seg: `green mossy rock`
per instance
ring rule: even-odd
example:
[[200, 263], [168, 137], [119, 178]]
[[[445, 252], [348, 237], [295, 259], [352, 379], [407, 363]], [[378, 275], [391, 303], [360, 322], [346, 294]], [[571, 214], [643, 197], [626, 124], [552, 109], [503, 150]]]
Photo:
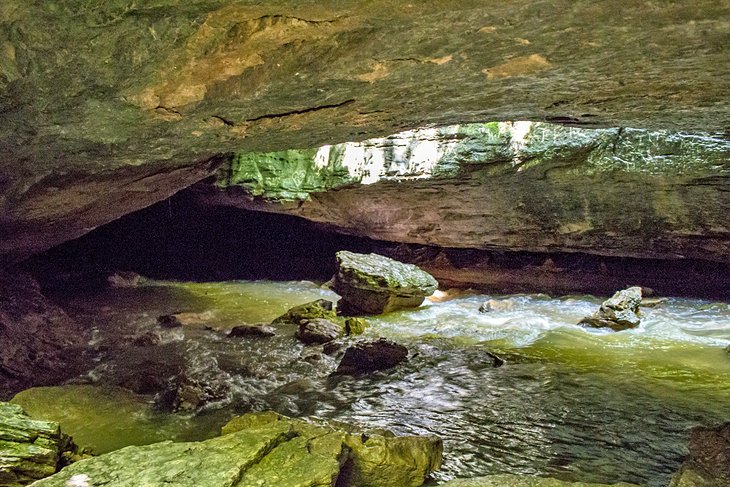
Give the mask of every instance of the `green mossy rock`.
[[625, 483], [609, 484], [604, 484], [563, 481], [551, 478], [532, 477], [516, 475], [497, 475], [470, 479], [461, 479], [448, 482], [440, 487], [639, 487], [634, 484]]
[[[443, 448], [441, 440], [433, 436], [419, 436], [397, 437], [386, 434], [364, 433], [346, 425], [335, 422], [312, 423], [304, 420], [287, 418], [272, 412], [246, 414], [234, 419], [222, 428], [222, 434], [226, 434], [258, 428], [271, 423], [288, 425], [301, 438], [311, 438], [310, 450], [318, 452], [317, 448], [330, 452], [344, 451], [348, 454], [346, 460], [341, 466], [337, 480], [337, 485], [343, 487], [417, 487], [422, 485], [429, 474], [440, 468]], [[296, 446], [292, 446], [291, 455], [285, 459], [273, 464], [272, 469], [281, 471], [286, 470], [281, 467], [285, 461], [293, 465], [298, 463]], [[252, 483], [250, 485], [269, 485]]]
[[67, 436], [62, 434], [58, 422], [34, 420], [27, 416], [20, 406], [8, 403], [0, 402], [0, 486], [7, 487], [25, 486], [34, 481], [54, 474], [64, 462], [64, 452], [73, 449], [73, 444]]
[[330, 321], [338, 321], [337, 315], [333, 308], [333, 302], [321, 299], [292, 308], [283, 315], [275, 319], [272, 323], [273, 325], [286, 323], [299, 324], [302, 320], [323, 319]]
[[[67, 487], [71, 485], [82, 485], [88, 487], [106, 486], [125, 487], [155, 486], [180, 487], [235, 487], [251, 484], [245, 480], [247, 471], [257, 467], [267, 455], [271, 454], [297, 436], [286, 423], [270, 423], [260, 427], [200, 442], [188, 443], [165, 442], [143, 446], [132, 446], [73, 464], [55, 475], [36, 483], [35, 487]], [[314, 487], [321, 484], [296, 482], [289, 483], [285, 480], [267, 478], [265, 472], [260, 472], [260, 482], [255, 485], [268, 486]], [[311, 471], [311, 478], [319, 477], [319, 472]]]
[[337, 305], [340, 312], [347, 315], [356, 315], [360, 314], [375, 315], [397, 310], [417, 307], [422, 303], [425, 297], [430, 295], [438, 288], [438, 282], [429, 274], [411, 264], [405, 264], [377, 254], [360, 254], [347, 251], [341, 251], [336, 254], [337, 264], [337, 272], [334, 279], [334, 291], [343, 296]]

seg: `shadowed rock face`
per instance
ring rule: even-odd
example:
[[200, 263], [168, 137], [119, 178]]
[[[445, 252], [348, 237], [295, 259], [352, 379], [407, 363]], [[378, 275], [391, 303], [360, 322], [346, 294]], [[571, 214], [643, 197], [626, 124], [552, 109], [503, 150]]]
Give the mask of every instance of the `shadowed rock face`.
[[274, 154], [243, 154], [233, 159], [230, 166], [220, 172], [218, 185], [227, 191], [211, 191], [205, 199], [212, 203], [295, 215], [326, 224], [341, 232], [375, 239], [445, 247], [540, 252], [579, 252], [609, 256], [673, 259], [688, 258], [727, 262], [730, 255], [730, 226], [726, 215], [730, 214], [730, 142], [722, 137], [629, 129], [581, 129], [550, 124], [517, 122], [513, 124], [483, 123], [414, 131], [359, 143], [326, 147], [316, 151], [291, 151]]
[[52, 3], [6, 0], [0, 6], [0, 252], [12, 260], [82, 234], [99, 225], [164, 198], [210, 173], [209, 158], [232, 150], [271, 151], [365, 138], [429, 124], [441, 125], [480, 120], [551, 120], [580, 125], [625, 126], [720, 131], [730, 128], [728, 59], [729, 4], [708, 0], [663, 3], [637, 2], [617, 8], [615, 2], [585, 0], [428, 2], [380, 1], [291, 1], [157, 0], [149, 2], [60, 0]]

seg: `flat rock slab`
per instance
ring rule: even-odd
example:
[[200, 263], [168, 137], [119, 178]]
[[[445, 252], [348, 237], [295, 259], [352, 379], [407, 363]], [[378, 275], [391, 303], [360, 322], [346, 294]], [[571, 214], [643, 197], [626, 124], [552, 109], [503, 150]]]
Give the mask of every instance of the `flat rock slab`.
[[[295, 436], [288, 424], [271, 424], [263, 427], [228, 435], [197, 443], [180, 443], [166, 442], [143, 446], [132, 446], [73, 464], [52, 477], [36, 482], [34, 487], [93, 487], [100, 486], [131, 487], [147, 486], [192, 487], [237, 487], [244, 473], [262, 460], [268, 453]], [[300, 485], [280, 483], [281, 486]], [[259, 485], [275, 485], [263, 483]]]
[[326, 471], [312, 468], [313, 464], [319, 464], [321, 460], [302, 456], [301, 446], [306, 443], [313, 454], [324, 452], [330, 457], [342, 451], [346, 454], [340, 457], [341, 467], [336, 478], [338, 487], [417, 487], [422, 485], [429, 474], [440, 468], [443, 449], [442, 441], [436, 436], [411, 436], [395, 437], [387, 432], [380, 431], [364, 432], [346, 424], [336, 422], [310, 421], [288, 418], [272, 412], [246, 414], [234, 419], [221, 429], [224, 434], [236, 431], [245, 431], [273, 423], [287, 425], [299, 436], [284, 447], [277, 448], [258, 465], [247, 472], [239, 486], [281, 486], [294, 485], [285, 482], [266, 484], [257, 472], [271, 471], [288, 479], [296, 478], [307, 479], [312, 483], [300, 484], [309, 486], [332, 485], [319, 483], [325, 476], [313, 477], [313, 472]]
[[334, 278], [333, 290], [342, 296], [337, 306], [340, 312], [347, 315], [370, 314], [380, 314], [392, 311], [417, 307], [438, 288], [438, 282], [431, 275], [411, 264], [405, 264], [377, 254], [360, 254], [347, 251], [341, 251], [336, 254], [337, 264], [337, 272]]
[[532, 477], [515, 475], [497, 475], [470, 479], [459, 479], [445, 483], [440, 487], [640, 487], [635, 484], [624, 483], [606, 484], [575, 482], [562, 481], [557, 479], [551, 478]]

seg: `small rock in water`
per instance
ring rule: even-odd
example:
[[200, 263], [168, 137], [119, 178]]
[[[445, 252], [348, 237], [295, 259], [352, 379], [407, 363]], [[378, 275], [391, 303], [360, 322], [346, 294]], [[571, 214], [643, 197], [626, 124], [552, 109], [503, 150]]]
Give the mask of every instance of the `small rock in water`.
[[132, 345], [142, 347], [154, 346], [158, 345], [162, 343], [163, 339], [162, 335], [158, 332], [154, 331], [147, 332], [132, 338], [131, 343]]
[[495, 311], [510, 311], [515, 308], [516, 302], [511, 299], [499, 300], [491, 299], [486, 301], [480, 306], [479, 311], [485, 313]]
[[341, 251], [336, 254], [337, 264], [337, 272], [334, 278], [334, 290], [342, 297], [337, 306], [343, 315], [376, 315], [402, 309], [414, 308], [420, 306], [426, 297], [432, 295], [439, 283], [430, 275], [414, 265], [402, 263], [377, 254], [361, 254], [345, 251]]
[[667, 302], [668, 302], [668, 298], [642, 298], [641, 303], [641, 307], [651, 307], [651, 308], [660, 306]]
[[200, 313], [190, 312], [182, 312], [159, 316], [157, 319], [157, 323], [164, 328], [172, 328], [184, 326], [203, 326], [214, 317], [214, 313], [210, 311]]
[[143, 280], [142, 276], [134, 272], [128, 271], [117, 271], [107, 277], [107, 282], [111, 287], [120, 288], [131, 288], [139, 286]]
[[322, 318], [303, 320], [300, 324], [296, 335], [299, 340], [306, 344], [321, 344], [329, 342], [338, 338], [344, 335], [345, 331], [342, 325]]
[[408, 353], [408, 348], [383, 338], [378, 339], [380, 340], [361, 342], [347, 348], [343, 357], [336, 371], [339, 374], [354, 374], [365, 373], [392, 368], [407, 359]]
[[242, 337], [263, 338], [272, 337], [276, 335], [275, 331], [272, 327], [264, 325], [240, 325], [232, 328], [227, 336], [231, 338], [236, 337]]
[[578, 324], [599, 328], [606, 327], [618, 331], [636, 327], [640, 324], [639, 309], [642, 299], [642, 292], [640, 287], [636, 286], [615, 293], [611, 298], [603, 302], [599, 309], [590, 316], [582, 319]]
[[334, 303], [325, 299], [322, 299], [291, 308], [283, 315], [275, 319], [271, 324], [289, 323], [298, 324], [303, 320], [307, 320], [321, 318], [331, 321], [337, 321], [337, 316], [334, 310]]

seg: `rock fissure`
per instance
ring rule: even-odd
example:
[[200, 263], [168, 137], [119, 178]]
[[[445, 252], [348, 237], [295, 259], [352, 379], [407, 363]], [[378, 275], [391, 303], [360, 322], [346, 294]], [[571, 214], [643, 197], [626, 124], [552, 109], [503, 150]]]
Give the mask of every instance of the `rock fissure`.
[[349, 99], [342, 102], [333, 104], [325, 104], [313, 107], [272, 114], [266, 114], [249, 119], [244, 121], [249, 123], [256, 122], [263, 120], [285, 118], [294, 115], [298, 115], [320, 111], [339, 108], [355, 103], [356, 99]]

